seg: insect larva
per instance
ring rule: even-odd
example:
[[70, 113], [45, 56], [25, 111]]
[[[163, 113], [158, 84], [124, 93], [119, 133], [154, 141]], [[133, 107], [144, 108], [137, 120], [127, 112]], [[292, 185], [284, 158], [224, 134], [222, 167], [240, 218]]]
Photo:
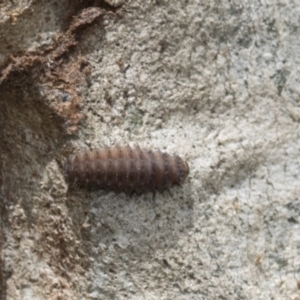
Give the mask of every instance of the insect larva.
[[122, 147], [117, 147], [88, 151], [68, 158], [64, 168], [65, 174], [68, 180], [69, 184], [84, 187], [94, 187], [102, 189], [112, 190], [117, 192], [140, 193], [148, 191], [162, 191], [167, 189], [173, 185], [181, 185], [186, 178], [189, 172], [188, 164], [176, 155], [172, 156], [168, 154], [157, 151], [146, 150], [139, 147], [132, 148], [128, 146]]

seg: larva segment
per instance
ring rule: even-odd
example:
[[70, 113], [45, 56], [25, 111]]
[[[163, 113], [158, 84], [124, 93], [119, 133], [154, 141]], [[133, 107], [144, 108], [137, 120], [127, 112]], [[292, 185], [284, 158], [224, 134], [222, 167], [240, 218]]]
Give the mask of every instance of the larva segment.
[[115, 174], [114, 173], [113, 167], [112, 152], [112, 148], [108, 148], [104, 150], [106, 151], [105, 153], [106, 159], [103, 160], [103, 163], [106, 164], [105, 167], [105, 181], [104, 179], [105, 184], [109, 187], [113, 186], [113, 178]]
[[122, 189], [123, 184], [124, 182], [123, 177], [124, 179], [125, 169], [125, 163], [123, 158], [124, 154], [124, 152], [122, 148], [118, 146], [116, 148], [118, 156], [118, 161], [115, 165], [116, 171], [116, 185], [118, 189]]
[[90, 161], [90, 181], [92, 182], [96, 182], [97, 180], [97, 173], [98, 167], [97, 162], [98, 164], [98, 157], [97, 159], [98, 152], [96, 151], [92, 151], [91, 150], [89, 159]]
[[144, 150], [141, 150], [140, 155], [142, 163], [141, 166], [141, 176], [140, 174], [141, 187], [142, 189], [150, 186], [151, 182], [150, 182], [152, 174], [152, 164], [148, 151]]
[[187, 163], [177, 156], [171, 156], [160, 151], [149, 151], [136, 147], [132, 149], [131, 147], [116, 147], [112, 148], [107, 148], [99, 150], [88, 151], [69, 158], [66, 163], [64, 168], [64, 172], [68, 179], [69, 183], [83, 187], [90, 186], [117, 191], [131, 192], [135, 192], [139, 193], [147, 191], [162, 191], [169, 188], [172, 185], [181, 185], [187, 176], [189, 171]]
[[137, 146], [134, 150], [135, 154], [135, 158], [134, 163], [133, 163], [136, 169], [135, 187], [136, 186], [138, 190], [139, 189], [143, 186], [142, 177], [142, 166], [143, 162], [142, 161], [141, 150], [139, 146]]
[[169, 187], [172, 181], [170, 180], [172, 179], [170, 175], [171, 162], [171, 156], [166, 153], [163, 153], [162, 155], [164, 163], [164, 172], [163, 185], [163, 189], [165, 189]]
[[154, 175], [155, 179], [154, 178], [155, 187], [156, 189], [161, 190], [162, 190], [163, 187], [165, 170], [163, 157], [161, 152], [160, 151], [156, 151], [155, 153], [154, 151], [154, 160], [155, 170], [156, 170]]
[[118, 179], [120, 174], [121, 176], [121, 169], [120, 167], [121, 159], [119, 147], [116, 147], [111, 149], [111, 158], [110, 156], [111, 162], [111, 169], [108, 171], [110, 172], [111, 184], [114, 186], [118, 185]]
[[175, 157], [173, 156], [169, 156], [168, 159], [168, 174], [169, 184], [179, 184], [178, 178], [176, 165], [175, 161]]
[[73, 168], [74, 166], [73, 159], [74, 161], [74, 156], [70, 156], [67, 160], [66, 164], [64, 166], [64, 171], [63, 169], [65, 177], [67, 177], [68, 181], [73, 182], [75, 181], [75, 176]]
[[80, 172], [82, 172], [82, 173], [85, 178], [85, 184], [88, 185], [93, 181], [93, 163], [92, 156], [91, 158], [92, 153], [88, 152], [84, 154], [83, 160], [86, 162], [82, 164], [82, 166]]
[[157, 174], [158, 169], [155, 162], [155, 156], [153, 152], [152, 151], [148, 151], [148, 155], [150, 159], [151, 169], [151, 174], [150, 172], [149, 177], [150, 179], [148, 188], [154, 190], [155, 190], [156, 187], [155, 186], [156, 172]]
[[128, 189], [129, 183], [130, 172], [131, 164], [131, 153], [132, 149], [128, 146], [122, 149], [122, 156], [124, 169], [122, 178], [121, 180], [122, 184], [122, 188], [127, 189]]
[[134, 190], [138, 183], [139, 173], [139, 166], [140, 164], [138, 152], [137, 153], [136, 149], [131, 149], [130, 155], [131, 154], [130, 164], [129, 181], [129, 186], [130, 190]]

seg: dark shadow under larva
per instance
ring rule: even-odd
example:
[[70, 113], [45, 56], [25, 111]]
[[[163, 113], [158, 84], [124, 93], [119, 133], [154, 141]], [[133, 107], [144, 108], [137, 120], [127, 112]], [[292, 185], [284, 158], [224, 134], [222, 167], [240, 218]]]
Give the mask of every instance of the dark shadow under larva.
[[132, 193], [132, 192], [141, 193], [149, 191], [163, 191], [174, 185], [181, 185], [186, 178], [189, 172], [188, 164], [176, 155], [172, 156], [168, 154], [157, 151], [146, 150], [139, 147], [132, 148], [128, 146], [126, 147], [117, 147], [107, 148], [97, 150], [87, 151], [68, 158], [64, 168], [64, 172], [70, 186], [91, 187], [119, 192], [123, 192]]

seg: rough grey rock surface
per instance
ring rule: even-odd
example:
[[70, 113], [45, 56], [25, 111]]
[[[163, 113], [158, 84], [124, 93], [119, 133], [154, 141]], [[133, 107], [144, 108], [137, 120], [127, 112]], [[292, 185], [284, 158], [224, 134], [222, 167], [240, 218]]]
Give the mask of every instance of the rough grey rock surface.
[[[103, 9], [102, 21], [90, 22], [71, 52], [61, 55], [62, 64], [71, 64], [81, 58], [89, 67], [88, 76], [72, 89], [64, 89], [61, 83], [37, 82], [39, 76], [35, 73], [9, 72], [16, 57], [28, 54], [46, 56], [45, 48], [55, 44], [55, 36], [65, 33], [73, 17], [85, 8], [82, 1], [39, 1], [4, 1], [0, 5], [0, 62], [3, 74], [20, 84], [13, 91], [5, 80], [0, 87], [0, 122], [1, 250], [1, 299], [264, 299], [300, 299], [300, 194], [299, 127], [300, 3], [296, 1], [187, 1], [181, 0], [95, 1], [87, 4]], [[69, 189], [60, 168], [66, 156], [82, 149], [102, 147], [116, 143], [138, 145], [178, 154], [186, 159], [190, 166], [190, 175], [187, 183], [168, 194], [133, 196], [96, 191]], [[74, 93], [80, 95], [80, 124], [69, 131], [61, 113]], [[53, 63], [43, 60], [43, 69]]]

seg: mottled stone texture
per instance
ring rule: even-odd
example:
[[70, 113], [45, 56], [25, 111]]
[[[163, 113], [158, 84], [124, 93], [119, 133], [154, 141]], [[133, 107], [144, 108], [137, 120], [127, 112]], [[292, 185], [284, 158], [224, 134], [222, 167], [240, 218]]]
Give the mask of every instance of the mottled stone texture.
[[[0, 249], [0, 299], [28, 300], [43, 299], [151, 299], [201, 300], [226, 299], [300, 299], [300, 139], [300, 73], [300, 2], [294, 1], [117, 0], [103, 1], [64, 0], [8, 1], [0, 1]], [[172, 193], [133, 195], [103, 191], [69, 190], [63, 174], [63, 166], [68, 156], [83, 150], [99, 148], [116, 144], [136, 146], [175, 153], [186, 159], [190, 167], [187, 184], [175, 188]]]

